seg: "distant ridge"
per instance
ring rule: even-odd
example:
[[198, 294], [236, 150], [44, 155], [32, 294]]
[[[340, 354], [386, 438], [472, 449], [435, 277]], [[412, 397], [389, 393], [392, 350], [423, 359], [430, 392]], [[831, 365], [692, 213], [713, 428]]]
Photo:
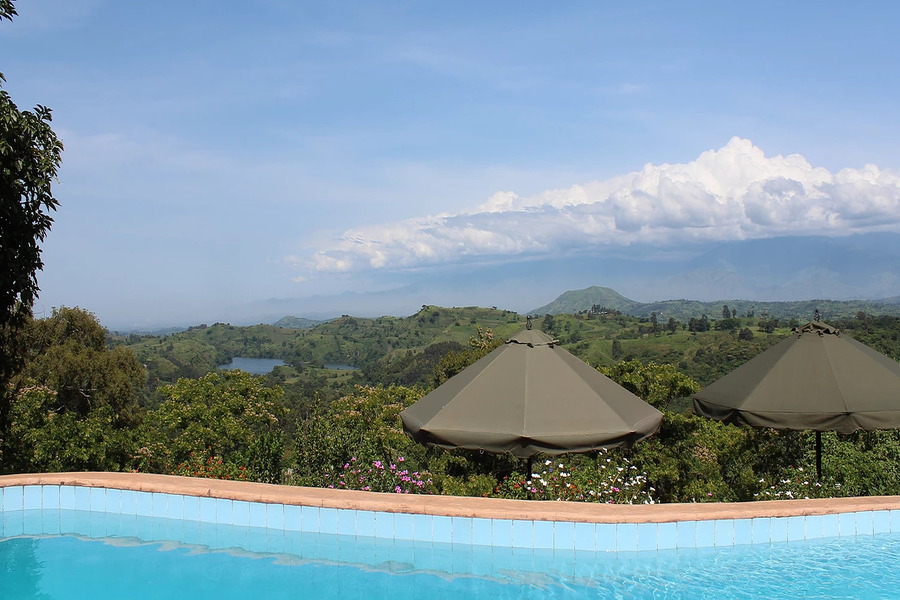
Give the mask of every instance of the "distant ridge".
[[326, 321], [309, 319], [295, 316], [285, 316], [273, 324], [276, 327], [295, 329], [310, 329]]
[[543, 315], [548, 314], [569, 314], [589, 310], [593, 305], [597, 305], [630, 314], [631, 310], [641, 304], [630, 299], [607, 287], [592, 286], [586, 289], [566, 291], [551, 303], [529, 312], [529, 314]]
[[648, 303], [641, 303], [630, 299], [609, 288], [593, 286], [582, 290], [571, 290], [564, 293], [551, 303], [528, 312], [535, 315], [554, 314], [573, 314], [590, 310], [595, 305], [619, 311], [632, 316], [647, 317], [654, 312], [660, 317], [671, 317], [683, 321], [706, 314], [710, 318], [716, 319], [722, 315], [723, 306], [727, 306], [739, 316], [751, 314], [758, 317], [767, 316], [773, 318], [786, 319], [811, 320], [815, 310], [819, 311], [822, 319], [853, 317], [859, 312], [875, 315], [900, 315], [900, 296], [877, 300], [833, 300], [819, 299], [796, 301], [755, 301], [735, 299], [705, 302], [685, 299], [665, 300]]

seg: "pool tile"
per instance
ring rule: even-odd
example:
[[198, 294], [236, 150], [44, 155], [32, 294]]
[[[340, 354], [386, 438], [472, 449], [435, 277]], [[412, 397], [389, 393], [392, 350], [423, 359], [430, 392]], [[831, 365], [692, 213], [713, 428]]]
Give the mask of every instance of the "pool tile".
[[248, 547], [251, 552], [264, 553], [268, 552], [268, 537], [265, 528], [258, 528], [254, 527], [249, 530], [247, 544], [248, 542]]
[[770, 542], [785, 542], [788, 538], [788, 520], [784, 517], [773, 517], [770, 521]]
[[659, 528], [657, 523], [641, 523], [637, 525], [637, 550], [641, 551], [658, 550], [658, 530]]
[[715, 546], [715, 521], [712, 520], [696, 521], [696, 547], [699, 548]]
[[736, 519], [733, 521], [734, 527], [734, 532], [733, 545], [744, 545], [753, 543], [752, 532], [752, 523], [751, 519]]
[[658, 523], [657, 544], [657, 550], [665, 550], [677, 548], [677, 523], [674, 522]]
[[90, 492], [91, 488], [83, 487], [78, 486], [75, 490], [75, 509], [77, 510], [90, 511]]
[[[148, 492], [136, 492], [136, 514], [139, 516], [152, 516], [152, 494]], [[79, 500], [76, 496], [76, 502]]]
[[548, 521], [533, 521], [533, 548], [538, 549], [552, 549], [554, 546], [553, 523]]
[[60, 488], [60, 508], [66, 510], [75, 510], [75, 487], [73, 486], [62, 485]]
[[249, 526], [254, 527], [262, 528], [266, 527], [267, 519], [266, 505], [264, 503], [256, 502], [249, 502]]
[[90, 488], [90, 512], [106, 512], [106, 489], [104, 488], [94, 487], [96, 488]]
[[[638, 524], [634, 523], [618, 523], [616, 526], [616, 538], [617, 542], [616, 547], [617, 551], [629, 552], [638, 550]], [[581, 549], [576, 545], [576, 551]], [[577, 528], [576, 530], [576, 543], [577, 541]]]
[[216, 514], [215, 519], [217, 524], [232, 526], [234, 521], [233, 501], [230, 499], [226, 499], [216, 498]]
[[40, 536], [43, 531], [43, 515], [40, 509], [28, 509], [24, 512], [23, 519], [24, 535]]
[[24, 532], [24, 513], [19, 513], [16, 518], [8, 517], [10, 518], [4, 518], [4, 535], [10, 537], [21, 536]]
[[284, 511], [284, 505], [280, 503], [270, 503], [266, 505], [266, 527], [270, 529], [280, 530], [284, 530], [284, 522], [285, 518]]
[[414, 540], [414, 521], [411, 514], [397, 513], [394, 516], [394, 538], [400, 540]]
[[341, 535], [356, 536], [357, 534], [357, 511], [348, 509], [338, 510], [337, 517], [337, 534]]
[[715, 530], [714, 534], [715, 540], [715, 546], [720, 547], [734, 546], [734, 519], [718, 519], [714, 521], [715, 525]]
[[301, 531], [309, 533], [319, 533], [319, 508], [311, 506], [301, 506]]
[[891, 532], [900, 532], [900, 510], [890, 510], [891, 528]]
[[[296, 532], [301, 531], [301, 524], [302, 514], [301, 507], [296, 505], [284, 505], [284, 527], [285, 531], [289, 531]], [[247, 518], [249, 521], [249, 506], [247, 512]], [[238, 505], [236, 501], [234, 505]]]
[[822, 515], [823, 537], [838, 537], [840, 534], [840, 518], [838, 514]]
[[891, 530], [891, 524], [889, 511], [883, 510], [873, 511], [873, 533], [877, 534], [880, 533], [889, 533]]
[[574, 524], [574, 546], [575, 550], [590, 551], [592, 552], [596, 550], [596, 546], [597, 528], [595, 523], [582, 523], [578, 522]]
[[413, 526], [414, 540], [418, 542], [426, 542], [430, 544], [433, 540], [433, 518], [431, 515], [417, 514], [413, 516]]
[[805, 516], [792, 516], [787, 518], [787, 529], [788, 541], [797, 541], [806, 539], [805, 526]]
[[[75, 515], [76, 515], [74, 527], [74, 533], [77, 535], [81, 535], [86, 537], [90, 537], [92, 513], [85, 511], [76, 511]], [[137, 535], [133, 536], [137, 538]]]
[[106, 491], [105, 512], [119, 514], [121, 514], [122, 498], [122, 490], [116, 489], [107, 489]]
[[152, 506], [153, 516], [157, 517], [166, 518], [168, 511], [168, 494], [154, 492], [152, 495]]
[[237, 500], [232, 502], [232, 523], [236, 526], [246, 527], [250, 525], [250, 503], [247, 501], [241, 501]]
[[22, 486], [9, 486], [4, 489], [3, 502], [2, 506], [4, 511], [22, 510], [24, 506], [24, 490]]
[[767, 517], [759, 517], [751, 519], [751, 527], [752, 543], [771, 543], [771, 519]]
[[200, 498], [196, 496], [185, 496], [184, 503], [184, 520], [199, 521], [200, 519]]
[[823, 532], [824, 528], [822, 515], [809, 515], [805, 517], [805, 539], [810, 540], [823, 538]]
[[60, 514], [58, 510], [48, 509], [44, 508], [41, 515], [42, 516], [41, 523], [42, 521], [41, 533], [44, 535], [59, 535], [61, 531], [60, 524]]
[[681, 521], [677, 523], [677, 546], [680, 548], [696, 548], [697, 544], [697, 521]]
[[575, 534], [574, 523], [562, 521], [558, 521], [554, 523], [554, 550], [572, 551], [575, 547]]
[[[358, 510], [356, 513], [356, 520], [355, 527], [357, 537], [370, 538], [374, 538], [376, 522], [375, 512], [366, 510]], [[415, 530], [416, 526], [415, 518], [413, 518], [413, 523], [414, 537], [416, 532]]]
[[49, 485], [44, 485], [42, 488], [42, 508], [47, 509], [58, 509], [60, 503], [59, 490], [59, 486]]
[[433, 537], [433, 542], [442, 543], [452, 543], [452, 521], [450, 517], [437, 515], [432, 517]]
[[511, 548], [512, 546], [512, 521], [507, 519], [494, 519], [492, 525], [492, 541], [491, 545], [496, 547]]
[[216, 523], [216, 499], [211, 497], [200, 497], [200, 521], [204, 523]]
[[388, 539], [394, 539], [394, 514], [381, 511], [379, 511], [375, 513], [375, 535], [377, 538]]
[[[593, 525], [593, 546], [595, 551], [600, 552], [615, 552], [617, 540], [617, 528], [616, 524], [608, 523], [598, 523]], [[582, 530], [581, 532], [576, 524], [572, 531], [572, 546], [565, 550], [577, 549], [580, 551], [587, 548], [589, 544], [588, 540], [583, 540], [578, 536], [585, 536], [588, 532]]]
[[[75, 521], [76, 517], [75, 512], [67, 509], [63, 509], [60, 514], [60, 532], [63, 534], [70, 534], [74, 533], [75, 527]], [[0, 523], [2, 523], [1, 519]]]
[[184, 517], [184, 496], [180, 494], [167, 494], [166, 517], [169, 519], [177, 519], [178, 521], [182, 521]]
[[532, 521], [519, 519], [512, 521], [512, 546], [518, 548], [533, 548], [534, 536], [534, 526]]
[[872, 511], [862, 511], [857, 513], [856, 514], [856, 529], [857, 535], [872, 535], [874, 532], [874, 528], [873, 515]]
[[[492, 519], [476, 518], [472, 518], [472, 544], [483, 546], [490, 546], [492, 542]], [[548, 522], [548, 525], [551, 525], [550, 534], [550, 542], [552, 548], [552, 524]]]
[[856, 513], [841, 513], [839, 517], [840, 536], [844, 537], [856, 535]]
[[[337, 535], [337, 509], [329, 508], [319, 508], [319, 532], [325, 534]], [[376, 528], [377, 526], [377, 519], [376, 517]]]
[[23, 505], [25, 510], [33, 510], [40, 509], [42, 504], [42, 486], [38, 485], [29, 485], [24, 487]]
[[187, 544], [197, 545], [201, 543], [201, 523], [197, 520], [193, 520], [191, 521], [186, 521], [183, 525], [183, 541]]

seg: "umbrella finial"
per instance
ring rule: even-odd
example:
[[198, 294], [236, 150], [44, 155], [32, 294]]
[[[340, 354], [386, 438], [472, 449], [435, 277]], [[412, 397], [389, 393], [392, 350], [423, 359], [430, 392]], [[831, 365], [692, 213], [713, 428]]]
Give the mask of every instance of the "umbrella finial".
[[817, 308], [814, 311], [814, 315], [813, 320], [816, 322], [820, 321], [820, 314]]
[[531, 330], [533, 326], [532, 324], [531, 317], [530, 315], [526, 317], [526, 330]]

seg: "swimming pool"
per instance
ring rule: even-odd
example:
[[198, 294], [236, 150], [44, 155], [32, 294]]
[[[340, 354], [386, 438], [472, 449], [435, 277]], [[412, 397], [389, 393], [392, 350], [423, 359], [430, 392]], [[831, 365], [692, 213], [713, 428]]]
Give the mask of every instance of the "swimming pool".
[[[32, 591], [52, 597], [72, 597], [79, 581], [87, 597], [98, 598], [98, 582], [110, 583], [109, 597], [173, 597], [173, 585], [183, 597], [266, 597], [346, 597], [365, 589], [367, 598], [426, 592], [431, 597], [699, 597], [707, 589], [712, 597], [804, 596], [883, 597], [899, 583], [883, 565], [897, 563], [900, 519], [895, 499], [859, 499], [851, 512], [820, 514], [823, 504], [754, 504], [754, 517], [709, 519], [709, 511], [736, 516], [735, 507], [707, 505], [705, 519], [630, 523], [625, 517], [636, 514], [638, 521], [671, 514], [652, 507], [572, 507], [551, 503], [499, 504], [538, 515], [579, 516], [583, 521], [531, 520], [506, 508], [504, 516], [490, 513], [498, 504], [455, 499], [418, 499], [368, 494], [347, 496], [318, 490], [273, 490], [280, 494], [303, 494], [304, 505], [261, 500], [273, 486], [249, 486], [180, 478], [140, 479], [140, 485], [159, 480], [178, 493], [65, 484], [71, 480], [110, 486], [131, 480], [122, 474], [93, 477], [82, 475], [15, 479], [0, 477], [3, 513], [0, 522], [0, 597], [28, 597]], [[803, 515], [765, 516], [781, 506], [792, 506]], [[422, 502], [447, 514], [422, 514]], [[692, 506], [681, 509], [688, 515], [702, 515]], [[226, 584], [215, 593], [210, 592], [216, 582]], [[211, 493], [247, 498], [216, 498]], [[400, 507], [412, 512], [387, 512]], [[111, 560], [123, 566], [110, 569]]]

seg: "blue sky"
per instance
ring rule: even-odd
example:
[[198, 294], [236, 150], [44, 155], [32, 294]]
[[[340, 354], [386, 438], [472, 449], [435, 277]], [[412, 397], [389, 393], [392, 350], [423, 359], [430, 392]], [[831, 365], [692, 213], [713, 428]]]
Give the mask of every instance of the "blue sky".
[[[694, 263], [714, 248], [749, 243], [761, 260], [780, 261], [761, 241], [798, 236], [816, 243], [879, 233], [891, 248], [900, 226], [899, 51], [893, 37], [900, 10], [894, 3], [765, 2], [609, 3], [357, 3], [65, 0], [19, 0], [17, 20], [0, 24], [0, 69], [19, 108], [49, 105], [66, 148], [56, 193], [62, 205], [45, 244], [38, 315], [60, 305], [87, 307], [111, 328], [262, 318], [266, 304], [294, 313], [410, 314], [422, 303], [496, 305], [524, 311], [547, 302], [566, 289], [605, 284], [645, 301], [672, 297], [796, 297], [820, 289], [762, 286], [735, 261], [704, 271]], [[834, 295], [880, 297], [899, 294], [892, 251], [880, 269]], [[811, 259], [798, 267], [818, 282], [846, 279], [840, 268]], [[662, 281], [659, 272], [685, 269], [684, 277]]]

